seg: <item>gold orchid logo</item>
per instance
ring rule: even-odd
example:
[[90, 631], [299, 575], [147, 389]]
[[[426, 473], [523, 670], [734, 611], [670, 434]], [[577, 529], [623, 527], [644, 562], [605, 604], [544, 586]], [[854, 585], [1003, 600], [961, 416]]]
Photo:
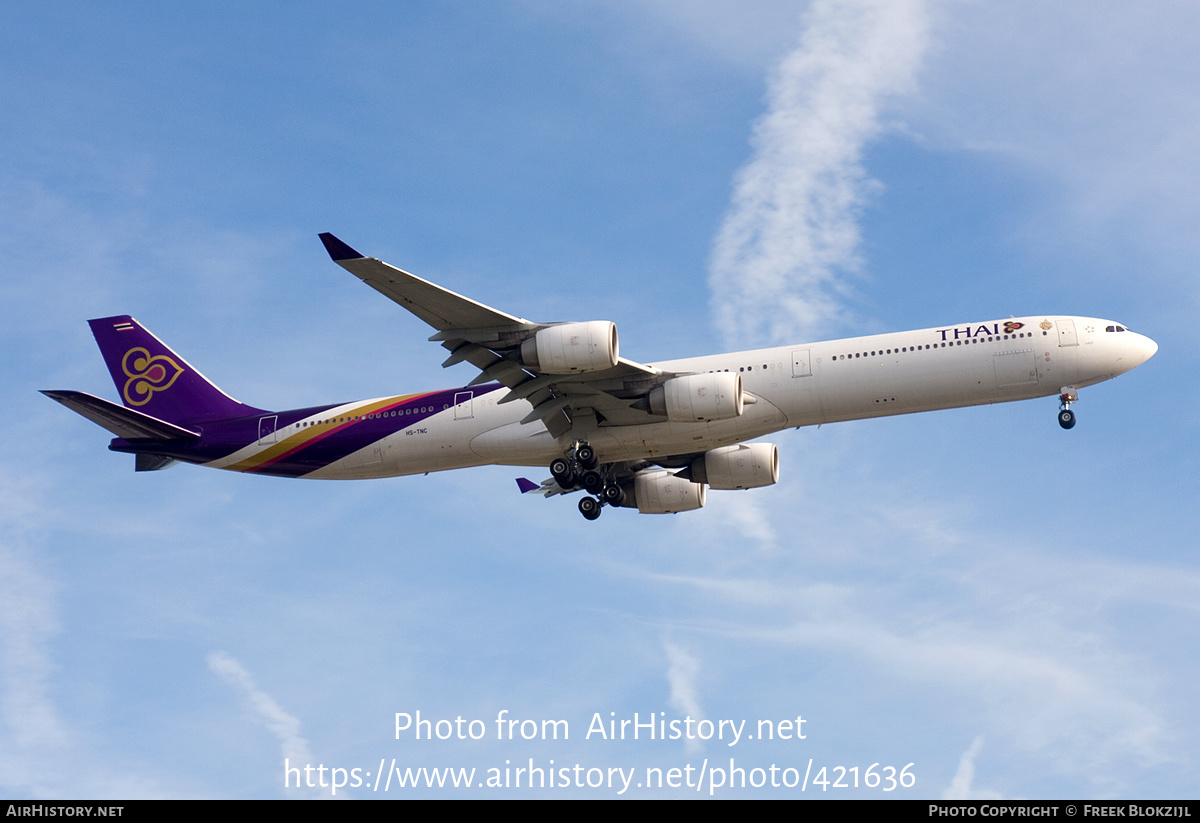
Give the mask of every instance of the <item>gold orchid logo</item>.
[[140, 347], [134, 347], [127, 352], [122, 361], [122, 370], [128, 377], [123, 389], [124, 400], [131, 406], [141, 406], [148, 402], [156, 391], [167, 390], [184, 371], [171, 357], [164, 355], [151, 356], [147, 349]]

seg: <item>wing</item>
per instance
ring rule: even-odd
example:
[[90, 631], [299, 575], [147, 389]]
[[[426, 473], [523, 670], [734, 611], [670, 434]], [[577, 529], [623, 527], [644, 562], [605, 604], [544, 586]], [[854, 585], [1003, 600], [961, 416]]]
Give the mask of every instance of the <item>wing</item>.
[[598, 425], [632, 425], [664, 419], [652, 414], [646, 397], [649, 391], [674, 375], [618, 356], [614, 326], [609, 352], [594, 356], [605, 344], [601, 327], [611, 327], [604, 323], [536, 323], [489, 307], [396, 268], [380, 260], [364, 256], [328, 232], [319, 236], [333, 260], [358, 278], [414, 314], [436, 330], [429, 340], [440, 342], [450, 353], [443, 367], [467, 361], [482, 372], [469, 385], [497, 381], [510, 389], [499, 403], [525, 399], [534, 406], [522, 423], [541, 420], [556, 438], [567, 431], [579, 415], [595, 414]]

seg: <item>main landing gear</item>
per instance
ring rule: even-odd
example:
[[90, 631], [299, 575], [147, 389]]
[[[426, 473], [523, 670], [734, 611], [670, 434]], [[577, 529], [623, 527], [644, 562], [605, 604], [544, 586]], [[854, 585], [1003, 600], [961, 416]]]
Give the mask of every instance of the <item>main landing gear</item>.
[[1074, 412], [1070, 410], [1070, 403], [1078, 401], [1077, 390], [1072, 386], [1066, 386], [1061, 389], [1060, 400], [1060, 410], [1058, 413], [1058, 421], [1060, 426], [1065, 430], [1073, 428], [1076, 422], [1076, 416]]
[[601, 515], [601, 506], [598, 500], [589, 496], [584, 496], [579, 503], [579, 510], [584, 517], [589, 520], [595, 520]]
[[560, 487], [568, 491], [582, 486], [588, 494], [579, 501], [579, 510], [586, 519], [593, 520], [599, 518], [603, 505], [620, 506], [625, 502], [625, 491], [608, 476], [607, 467], [600, 465], [593, 448], [583, 442], [565, 456], [554, 460], [548, 468]]

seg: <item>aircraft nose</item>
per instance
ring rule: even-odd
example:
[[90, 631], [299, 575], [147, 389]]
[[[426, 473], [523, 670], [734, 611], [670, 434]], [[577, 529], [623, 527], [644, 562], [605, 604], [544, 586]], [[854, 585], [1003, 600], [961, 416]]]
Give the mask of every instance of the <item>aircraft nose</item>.
[[1134, 356], [1138, 365], [1145, 362], [1153, 356], [1158, 350], [1158, 344], [1148, 337], [1136, 333], [1136, 344]]
[[1119, 347], [1117, 351], [1117, 367], [1122, 373], [1138, 366], [1150, 359], [1158, 350], [1158, 344], [1148, 337], [1134, 332], [1129, 332], [1117, 336], [1119, 343]]

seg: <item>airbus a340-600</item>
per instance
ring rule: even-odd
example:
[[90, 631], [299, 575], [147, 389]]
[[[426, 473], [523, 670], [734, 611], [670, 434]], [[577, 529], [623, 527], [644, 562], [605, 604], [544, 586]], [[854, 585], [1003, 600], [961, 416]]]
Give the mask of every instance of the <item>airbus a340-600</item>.
[[320, 237], [335, 262], [430, 325], [448, 354], [443, 366], [468, 363], [481, 372], [464, 387], [274, 412], [240, 403], [227, 395], [128, 315], [89, 321], [123, 405], [77, 391], [45, 391], [47, 395], [115, 434], [110, 450], [135, 454], [137, 471], [157, 470], [179, 461], [240, 472], [319, 479], [379, 478], [491, 464], [548, 467], [551, 477], [539, 485], [521, 477], [520, 490], [552, 495], [584, 489], [578, 509], [592, 520], [607, 506], [636, 508], [643, 513], [672, 513], [703, 507], [707, 489], [747, 489], [774, 484], [779, 472], [777, 447], [754, 439], [792, 427], [1058, 395], [1058, 422], [1065, 430], [1074, 426], [1077, 389], [1115, 377], [1148, 360], [1157, 350], [1156, 342], [1111, 320], [1073, 316], [1029, 316], [644, 364], [620, 357], [615, 324], [607, 321], [535, 323], [486, 306], [358, 252], [327, 232]]

